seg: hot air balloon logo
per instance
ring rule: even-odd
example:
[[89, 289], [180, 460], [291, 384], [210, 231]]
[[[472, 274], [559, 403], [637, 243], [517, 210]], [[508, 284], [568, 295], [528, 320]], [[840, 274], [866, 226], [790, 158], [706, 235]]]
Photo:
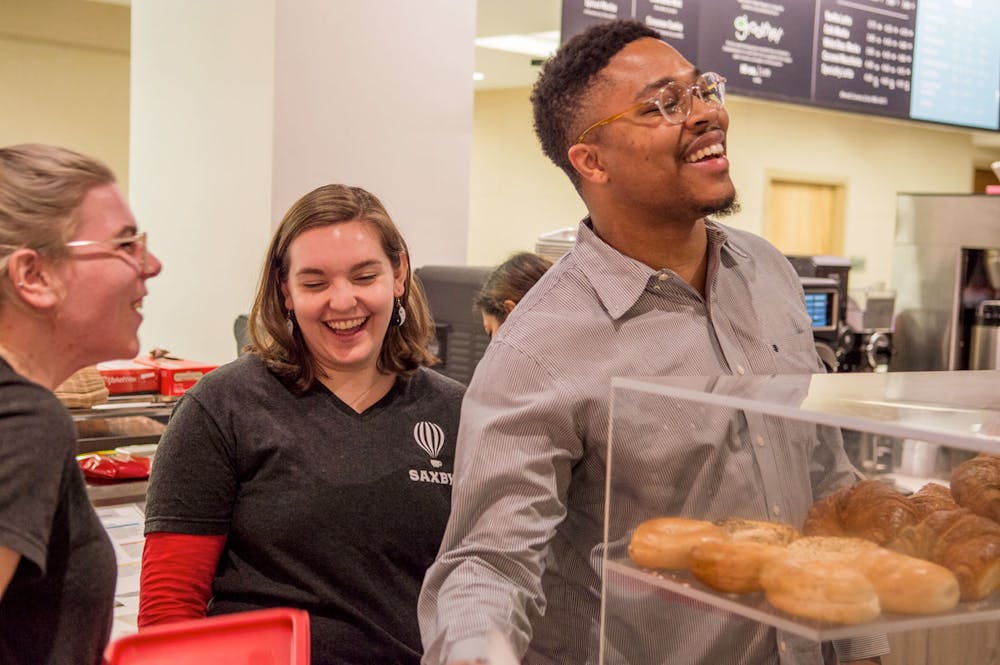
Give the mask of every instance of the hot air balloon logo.
[[437, 458], [442, 448], [445, 437], [443, 430], [439, 425], [426, 421], [420, 421], [415, 426], [413, 432], [414, 438], [419, 447], [429, 455], [431, 465], [435, 468], [441, 468], [442, 462]]

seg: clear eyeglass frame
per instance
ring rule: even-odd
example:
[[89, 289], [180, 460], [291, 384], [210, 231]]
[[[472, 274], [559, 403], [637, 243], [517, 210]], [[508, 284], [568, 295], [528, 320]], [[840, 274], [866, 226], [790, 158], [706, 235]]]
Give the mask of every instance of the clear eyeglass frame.
[[143, 231], [131, 236], [111, 238], [100, 240], [78, 240], [65, 243], [66, 247], [73, 248], [105, 245], [123, 249], [138, 265], [143, 273], [147, 272], [148, 264], [148, 253], [147, 232]]
[[597, 128], [615, 121], [645, 106], [655, 105], [666, 122], [670, 124], [682, 124], [689, 116], [693, 106], [692, 97], [696, 96], [703, 102], [712, 108], [721, 109], [725, 104], [725, 90], [726, 78], [716, 72], [704, 72], [696, 79], [695, 83], [689, 86], [677, 81], [671, 81], [664, 86], [652, 97], [636, 104], [623, 111], [596, 122], [589, 126], [578, 136], [576, 143], [583, 143], [588, 133]]

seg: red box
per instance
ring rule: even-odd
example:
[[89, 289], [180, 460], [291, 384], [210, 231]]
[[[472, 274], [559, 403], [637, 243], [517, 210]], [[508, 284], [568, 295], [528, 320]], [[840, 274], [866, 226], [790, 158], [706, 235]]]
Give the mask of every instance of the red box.
[[110, 394], [114, 395], [136, 393], [154, 393], [160, 390], [160, 377], [157, 369], [133, 360], [116, 360], [98, 363], [97, 368]]
[[159, 357], [141, 356], [134, 359], [138, 363], [157, 368], [160, 376], [159, 388], [160, 394], [167, 396], [181, 396], [189, 389], [203, 376], [219, 366], [213, 364], [170, 357]]

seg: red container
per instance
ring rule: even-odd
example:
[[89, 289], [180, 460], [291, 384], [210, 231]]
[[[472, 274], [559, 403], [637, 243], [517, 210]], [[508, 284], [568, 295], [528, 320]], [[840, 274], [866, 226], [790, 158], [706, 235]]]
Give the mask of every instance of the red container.
[[158, 369], [160, 378], [159, 388], [160, 394], [167, 396], [181, 396], [203, 376], [219, 366], [214, 364], [169, 357], [161, 357], [139, 356], [135, 361]]
[[114, 641], [105, 650], [105, 665], [202, 665], [208, 663], [215, 665], [310, 665], [309, 617], [307, 611], [290, 608], [277, 608], [232, 614], [155, 626]]
[[159, 391], [160, 387], [159, 371], [155, 368], [151, 368], [148, 364], [144, 364], [131, 360], [117, 360], [98, 363], [97, 368], [110, 394], [114, 395], [134, 393], [155, 393]]

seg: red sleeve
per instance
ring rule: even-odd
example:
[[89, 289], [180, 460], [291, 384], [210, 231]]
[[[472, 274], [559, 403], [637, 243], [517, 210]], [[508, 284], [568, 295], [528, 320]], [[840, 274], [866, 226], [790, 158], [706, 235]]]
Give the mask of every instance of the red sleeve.
[[138, 621], [138, 628], [177, 621], [206, 617], [207, 602], [211, 596], [212, 583], [226, 539], [226, 535], [193, 535], [162, 532], [154, 532], [146, 536], [143, 552], [140, 575], [140, 599]]

